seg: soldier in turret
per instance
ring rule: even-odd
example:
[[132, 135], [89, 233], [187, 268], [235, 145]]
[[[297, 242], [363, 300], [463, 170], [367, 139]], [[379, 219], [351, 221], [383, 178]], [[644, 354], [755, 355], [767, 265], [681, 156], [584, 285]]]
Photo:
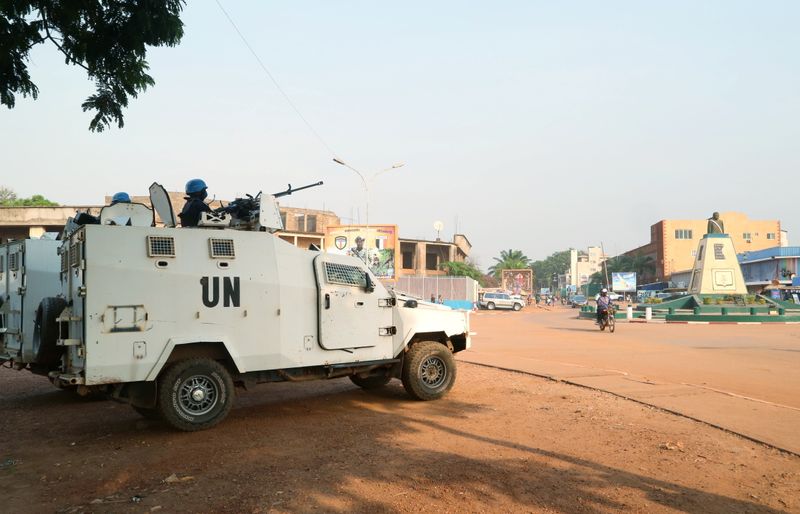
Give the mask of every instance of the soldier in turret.
[[185, 189], [187, 201], [179, 215], [182, 227], [196, 227], [200, 221], [202, 212], [211, 212], [211, 208], [203, 201], [208, 197], [206, 183], [201, 179], [193, 179], [187, 182]]

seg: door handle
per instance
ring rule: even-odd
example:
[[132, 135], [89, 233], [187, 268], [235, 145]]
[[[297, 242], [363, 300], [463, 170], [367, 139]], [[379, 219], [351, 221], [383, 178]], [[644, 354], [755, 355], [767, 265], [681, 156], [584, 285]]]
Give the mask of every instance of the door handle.
[[325, 302], [324, 300], [325, 305], [325, 309], [330, 309], [330, 294], [326, 293], [325, 296]]

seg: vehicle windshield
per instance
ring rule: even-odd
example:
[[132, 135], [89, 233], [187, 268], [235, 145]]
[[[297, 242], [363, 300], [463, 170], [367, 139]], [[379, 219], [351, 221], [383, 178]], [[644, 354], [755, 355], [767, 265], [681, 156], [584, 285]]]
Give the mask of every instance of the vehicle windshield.
[[581, 301], [585, 300], [585, 296], [581, 295], [575, 295], [573, 298], [573, 300], [577, 301]]

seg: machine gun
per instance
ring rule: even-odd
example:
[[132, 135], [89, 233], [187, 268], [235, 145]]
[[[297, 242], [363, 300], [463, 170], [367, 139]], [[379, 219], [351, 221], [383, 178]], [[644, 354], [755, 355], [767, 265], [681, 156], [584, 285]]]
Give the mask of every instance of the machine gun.
[[319, 186], [323, 185], [323, 181], [318, 181], [318, 182], [296, 188], [292, 188], [291, 184], [288, 184], [288, 188], [284, 191], [276, 193], [271, 196], [278, 198], [291, 195], [292, 193], [310, 188]]
[[283, 228], [275, 198], [291, 195], [292, 193], [317, 186], [323, 185], [323, 180], [315, 183], [295, 188], [289, 184], [286, 190], [268, 196], [267, 202], [272, 207], [262, 204], [262, 191], [255, 195], [248, 194], [243, 198], [237, 198], [226, 205], [215, 209], [211, 214], [203, 213], [199, 226], [221, 228], [228, 227], [243, 230], [269, 231], [273, 232]]

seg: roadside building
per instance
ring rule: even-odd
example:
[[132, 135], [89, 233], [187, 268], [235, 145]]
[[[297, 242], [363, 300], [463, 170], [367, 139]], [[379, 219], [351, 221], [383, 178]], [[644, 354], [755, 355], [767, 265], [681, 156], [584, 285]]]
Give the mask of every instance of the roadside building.
[[[589, 246], [585, 252], [580, 252], [575, 249], [570, 249], [570, 266], [569, 275], [564, 277], [564, 283], [563, 287], [570, 286], [577, 288], [589, 283], [590, 277], [595, 273], [602, 271], [603, 264], [608, 257], [603, 253], [601, 248], [596, 246]], [[562, 288], [561, 282], [559, 278], [559, 288]]]
[[36, 207], [10, 207], [0, 206], [0, 243], [18, 239], [37, 238], [41, 236], [46, 232], [60, 232], [66, 222], [67, 218], [72, 216], [78, 211], [87, 211], [91, 214], [98, 215], [102, 206], [92, 206], [82, 205], [80, 206]]
[[441, 264], [448, 261], [459, 262], [465, 262], [472, 247], [466, 236], [462, 234], [454, 234], [452, 243], [438, 239], [434, 241], [426, 240], [400, 238], [400, 268], [398, 272], [398, 276], [416, 276], [420, 277], [433, 276], [443, 276], [447, 273], [439, 268]]
[[788, 286], [792, 285], [793, 278], [797, 277], [800, 264], [800, 246], [789, 246], [783, 247], [779, 246], [757, 251], [744, 252], [737, 255], [741, 267], [745, 282], [749, 292], [759, 292], [765, 287], [776, 283], [781, 285]]
[[[650, 276], [637, 277], [637, 281], [641, 284], [653, 282], [667, 281], [672, 279], [673, 274], [692, 269], [699, 241], [706, 234], [708, 219], [681, 220], [675, 219], [664, 219], [651, 226], [649, 243], [624, 253], [623, 255], [632, 256], [641, 255], [652, 258], [655, 264], [655, 272]], [[768, 248], [783, 245], [783, 241], [787, 239], [786, 232], [781, 230], [780, 220], [751, 220], [745, 214], [738, 212], [723, 212], [719, 215], [724, 222], [725, 230], [732, 239], [737, 253], [762, 250]]]

